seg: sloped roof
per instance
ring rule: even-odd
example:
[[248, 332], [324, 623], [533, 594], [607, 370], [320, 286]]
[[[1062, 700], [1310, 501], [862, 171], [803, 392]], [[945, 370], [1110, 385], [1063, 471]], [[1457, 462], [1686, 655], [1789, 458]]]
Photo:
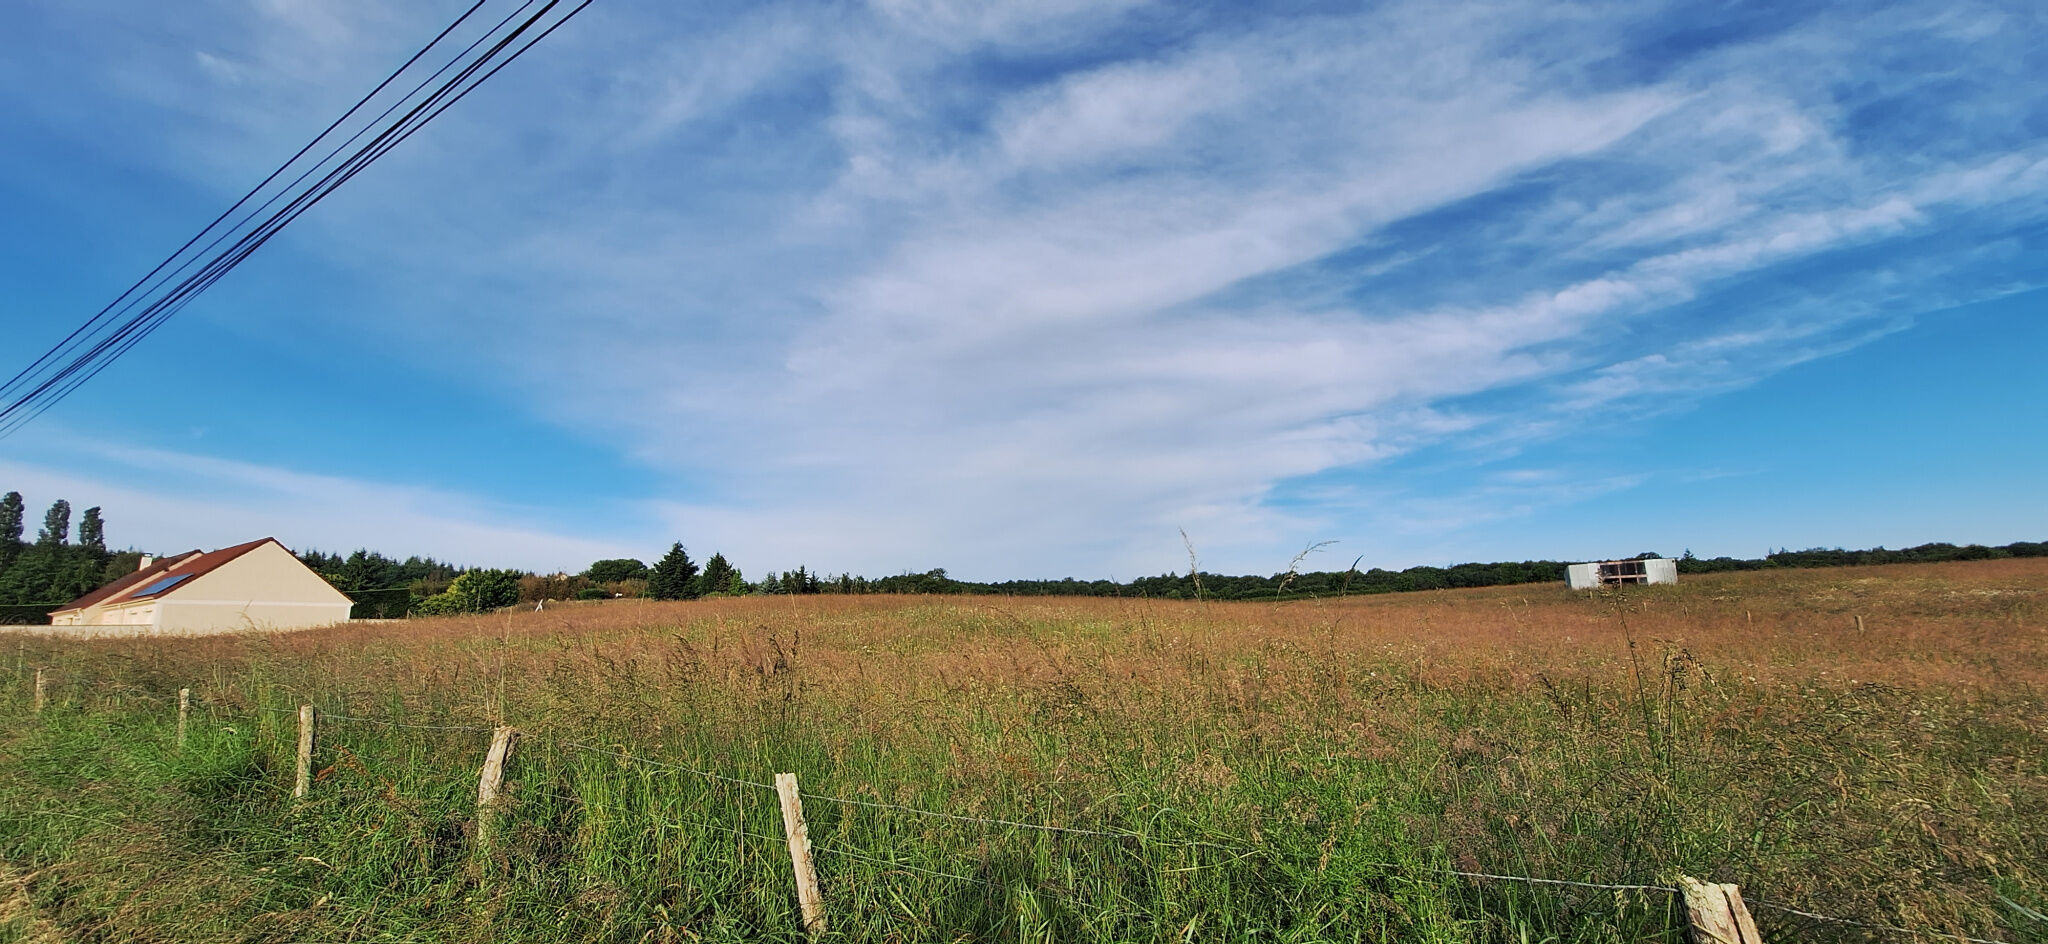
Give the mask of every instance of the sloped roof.
[[54, 612], [63, 612], [87, 608], [115, 596], [124, 591], [141, 587], [151, 580], [158, 578], [176, 564], [197, 557], [202, 553], [196, 549], [182, 554], [166, 556], [157, 560], [150, 566], [122, 576], [107, 584], [80, 597]]
[[[278, 543], [274, 537], [266, 538], [209, 552], [202, 552], [197, 549], [158, 560], [148, 567], [123, 576], [73, 601], [55, 612], [79, 610], [117, 599], [124, 603], [158, 599], [170, 595], [191, 584], [192, 579], [216, 569], [267, 543]], [[123, 594], [152, 585], [156, 581], [171, 577], [182, 577], [176, 583], [149, 594], [139, 594], [123, 598]]]

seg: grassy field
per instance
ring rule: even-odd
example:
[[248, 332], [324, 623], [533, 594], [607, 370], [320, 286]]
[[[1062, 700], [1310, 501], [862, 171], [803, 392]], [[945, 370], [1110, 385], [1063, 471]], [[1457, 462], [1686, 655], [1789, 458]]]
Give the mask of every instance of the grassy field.
[[[0, 778], [0, 934], [92, 941], [717, 941], [802, 939], [771, 777], [800, 774], [834, 938], [851, 941], [1681, 941], [1682, 911], [1670, 893], [1475, 879], [1455, 871], [1664, 887], [1681, 873], [1741, 884], [1772, 941], [1916, 940], [1754, 906], [1766, 902], [1870, 923], [2015, 942], [2048, 942], [2048, 912], [2047, 560], [1730, 574], [1606, 595], [1535, 586], [1275, 604], [1007, 598], [755, 598], [672, 604], [631, 602], [263, 637], [75, 642], [2, 635]], [[488, 725], [521, 727], [495, 841], [477, 843], [475, 793]], [[332, 720], [323, 725], [310, 801], [291, 803], [293, 707], [304, 700], [331, 714], [437, 728]], [[175, 749], [175, 691], [190, 686], [197, 706], [187, 748]], [[29, 714], [29, 679], [39, 665], [53, 678], [50, 709]]]

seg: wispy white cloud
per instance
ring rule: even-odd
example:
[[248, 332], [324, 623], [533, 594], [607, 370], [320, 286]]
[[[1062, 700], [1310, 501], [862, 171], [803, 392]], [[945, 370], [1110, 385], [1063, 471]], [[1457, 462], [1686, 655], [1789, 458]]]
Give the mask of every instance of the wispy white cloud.
[[22, 492], [32, 508], [61, 498], [105, 506], [112, 543], [159, 552], [223, 546], [272, 535], [293, 548], [344, 551], [365, 547], [398, 554], [426, 554], [464, 565], [577, 570], [599, 558], [647, 553], [649, 534], [619, 541], [534, 528], [532, 509], [481, 501], [473, 496], [389, 482], [366, 481], [185, 452], [115, 445], [61, 433], [45, 432], [35, 437], [37, 461], [0, 461], [7, 490]]
[[[653, 503], [660, 526], [753, 561], [879, 571], [940, 565], [979, 575], [1153, 570], [1176, 553], [1179, 526], [1204, 535], [1215, 566], [1253, 569], [1361, 520], [1344, 502], [1276, 502], [1290, 482], [1360, 470], [1439, 442], [1514, 448], [1566, 428], [1572, 412], [1636, 397], [1675, 408], [1892, 332], [1932, 304], [2014, 289], [2024, 278], [1960, 289], [1943, 281], [1995, 248], [1999, 229], [2048, 218], [2048, 145], [2006, 130], [2039, 20], [1993, 6], [1903, 3], [1878, 18], [1825, 10], [1692, 50], [1668, 40], [1714, 12], [1677, 4], [1601, 10], [1534, 4], [1390, 4], [1342, 15], [1247, 14], [1219, 25], [1151, 4], [913, 2], [830, 9], [774, 4], [707, 13], [678, 30], [664, 7], [610, 5], [505, 78], [309, 228], [334, 256], [373, 271], [394, 302], [372, 329], [455, 355], [430, 363], [570, 426], [600, 429], [621, 451], [693, 484]], [[372, 26], [401, 8], [266, 3], [260, 29], [210, 56], [218, 74], [291, 82], [381, 54]], [[1984, 242], [1862, 265], [1867, 278], [1828, 281], [1828, 298], [1744, 287], [1767, 273], [1956, 228], [1982, 228]], [[1417, 503], [1401, 529], [1462, 527], [1499, 511], [1584, 499], [1584, 484], [1498, 482]], [[281, 134], [307, 97], [242, 105], [251, 134]], [[1904, 65], [1928, 43], [1948, 43], [1943, 75]], [[198, 111], [243, 98], [220, 86], [179, 107]], [[284, 61], [278, 48], [322, 49], [310, 66]], [[499, 154], [484, 174], [458, 157]]]
[[868, 5], [883, 25], [894, 32], [948, 49], [970, 48], [982, 44], [1011, 47], [1028, 47], [1067, 42], [1144, 5], [1144, 0], [873, 0]]

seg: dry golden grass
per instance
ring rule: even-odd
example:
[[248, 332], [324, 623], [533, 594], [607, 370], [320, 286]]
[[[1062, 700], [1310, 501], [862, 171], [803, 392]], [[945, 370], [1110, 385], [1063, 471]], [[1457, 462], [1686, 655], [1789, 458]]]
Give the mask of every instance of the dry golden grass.
[[[1704, 664], [1782, 681], [1826, 677], [1911, 685], [2040, 685], [2048, 671], [2044, 595], [2048, 595], [2048, 559], [1690, 576], [1681, 587], [1611, 594], [1576, 594], [1550, 584], [1276, 603], [1217, 603], [1097, 598], [933, 597], [758, 597], [671, 603], [637, 600], [561, 605], [551, 610], [363, 625], [287, 635], [86, 642], [66, 647], [81, 658], [96, 651], [119, 660], [201, 662], [228, 668], [253, 662], [348, 672], [371, 659], [438, 693], [466, 667], [453, 653], [491, 651], [491, 660], [468, 659], [472, 685], [503, 670], [530, 680], [572, 663], [615, 662], [686, 647], [697, 660], [734, 672], [760, 672], [793, 648], [813, 671], [806, 684], [853, 691], [877, 677], [944, 686], [973, 678], [986, 684], [1066, 677], [1072, 659], [1157, 686], [1192, 681], [1197, 670], [1245, 659], [1306, 658], [1411, 662], [1423, 678], [1447, 682], [1478, 677], [1524, 685], [1539, 675], [1608, 677], [1630, 665], [1629, 648], [1685, 650]], [[32, 636], [22, 646], [50, 645]]]
[[[1191, 891], [1132, 891], [1142, 913], [1043, 920], [1069, 938], [1164, 939], [1186, 926], [1304, 920], [1328, 933], [1378, 915], [1368, 939], [1491, 940], [1529, 932], [1564, 940], [1637, 940], [1669, 932], [1652, 906], [1594, 906], [1569, 891], [1506, 899], [1426, 871], [1446, 866], [1583, 880], [1664, 883], [1680, 870], [1743, 883], [1749, 895], [1872, 922], [2042, 941], [1998, 896], [2041, 908], [2048, 882], [2048, 789], [2041, 695], [2048, 678], [2048, 559], [1690, 576], [1679, 586], [1584, 594], [1544, 585], [1281, 603], [982, 597], [779, 597], [669, 603], [622, 601], [271, 636], [65, 642], [27, 636], [19, 658], [60, 671], [68, 704], [110, 712], [187, 686], [224, 712], [313, 700], [332, 712], [431, 723], [516, 723], [546, 742], [585, 738], [754, 779], [796, 768], [815, 790], [979, 815], [1221, 840], [1265, 849], [1263, 863], [1233, 864]], [[1004, 841], [920, 834], [933, 870], [992, 869]], [[659, 924], [630, 886], [605, 886], [617, 908], [606, 934]], [[821, 823], [825, 840], [856, 844], [895, 825], [851, 814]], [[1016, 880], [1043, 889], [1065, 848], [1036, 848]], [[1785, 933], [1855, 941], [1862, 932], [1759, 914]], [[534, 761], [524, 789], [566, 791], [572, 773]], [[879, 913], [860, 926], [908, 939], [947, 939], [945, 926], [906, 930]], [[535, 851], [569, 841], [536, 825]], [[1387, 859], [1422, 886], [1387, 877]], [[473, 758], [447, 758], [452, 778]]]

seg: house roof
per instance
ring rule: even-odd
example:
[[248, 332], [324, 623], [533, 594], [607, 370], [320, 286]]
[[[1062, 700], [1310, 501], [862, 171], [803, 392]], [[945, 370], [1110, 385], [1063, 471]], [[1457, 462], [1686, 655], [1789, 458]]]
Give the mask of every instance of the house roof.
[[[209, 552], [194, 550], [160, 559], [148, 567], [123, 576], [73, 601], [55, 612], [80, 610], [106, 602], [117, 600], [124, 603], [158, 599], [169, 595], [190, 584], [192, 579], [216, 569], [267, 543], [278, 543], [275, 538], [266, 538]], [[175, 578], [174, 582], [158, 588], [157, 582]], [[135, 594], [131, 591], [152, 588], [155, 592]]]

